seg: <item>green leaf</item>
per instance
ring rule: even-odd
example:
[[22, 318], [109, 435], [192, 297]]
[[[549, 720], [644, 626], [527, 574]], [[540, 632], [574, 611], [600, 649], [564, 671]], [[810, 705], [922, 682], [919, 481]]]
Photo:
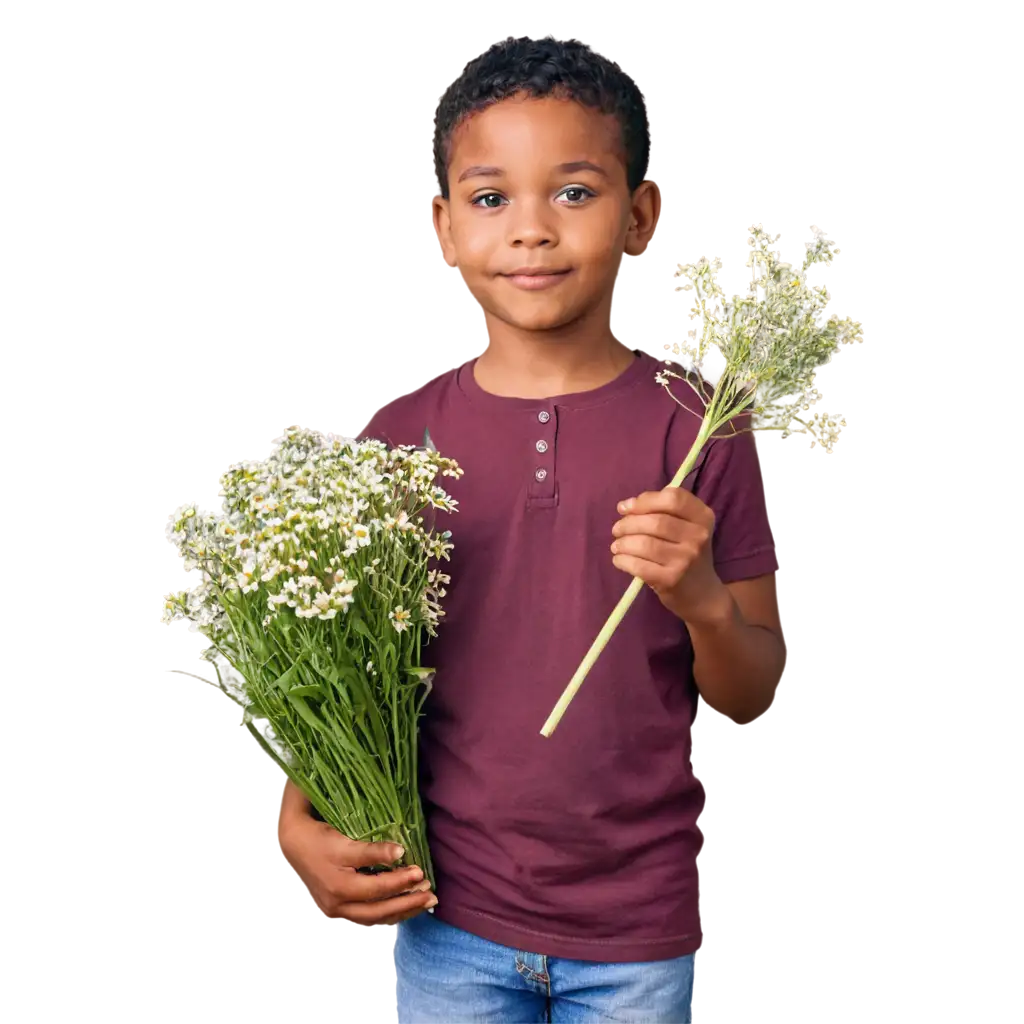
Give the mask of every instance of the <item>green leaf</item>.
[[355, 707], [355, 725], [369, 730], [368, 734], [372, 739], [372, 745], [379, 754], [389, 750], [390, 744], [381, 711], [376, 702], [373, 687], [362, 674], [354, 669], [344, 673], [350, 684], [353, 703]]
[[325, 679], [331, 688], [336, 688], [339, 679], [340, 671], [338, 666], [331, 662], [326, 668], [322, 667], [318, 664], [314, 665], [315, 670]]
[[361, 618], [353, 618], [351, 621], [352, 628], [358, 633], [363, 636], [376, 648], [378, 643], [378, 639]]
[[274, 685], [287, 694], [290, 690], [292, 681], [298, 673], [298, 669], [308, 657], [308, 651], [305, 651], [299, 655], [290, 667], [280, 676], [275, 680]]
[[288, 692], [289, 697], [315, 697], [321, 699], [325, 696], [323, 690], [318, 684], [308, 684], [304, 685], [293, 686]]
[[293, 696], [289, 693], [289, 701], [303, 720], [319, 734], [329, 730], [329, 726], [316, 715], [309, 707], [303, 698], [299, 696]]

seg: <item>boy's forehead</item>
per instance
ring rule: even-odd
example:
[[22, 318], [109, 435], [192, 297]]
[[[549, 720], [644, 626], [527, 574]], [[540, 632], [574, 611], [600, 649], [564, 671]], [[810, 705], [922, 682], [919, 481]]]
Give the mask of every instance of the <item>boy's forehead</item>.
[[615, 163], [624, 157], [620, 126], [617, 118], [571, 100], [552, 98], [513, 98], [499, 101], [466, 117], [453, 132], [449, 170], [452, 182], [456, 183], [461, 172], [473, 165], [485, 165], [501, 168], [507, 172], [524, 167], [553, 168], [562, 163], [588, 160], [602, 167], [611, 175], [616, 175]]

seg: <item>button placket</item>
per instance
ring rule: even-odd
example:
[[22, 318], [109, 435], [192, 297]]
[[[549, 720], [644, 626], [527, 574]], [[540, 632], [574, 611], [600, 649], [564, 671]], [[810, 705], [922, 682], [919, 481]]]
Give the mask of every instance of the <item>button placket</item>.
[[539, 426], [534, 442], [535, 455], [534, 460], [533, 479], [528, 486], [529, 502], [547, 505], [552, 503], [556, 493], [554, 465], [556, 421], [554, 408], [549, 408], [536, 411], [536, 421]]

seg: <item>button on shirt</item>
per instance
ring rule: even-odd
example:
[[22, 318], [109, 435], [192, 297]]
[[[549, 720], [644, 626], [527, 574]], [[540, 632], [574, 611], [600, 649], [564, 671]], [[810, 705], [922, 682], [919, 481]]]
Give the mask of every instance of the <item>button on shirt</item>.
[[[423, 658], [438, 671], [421, 720], [420, 787], [437, 878], [437, 918], [501, 944], [551, 956], [604, 961], [639, 961], [683, 956], [701, 946], [696, 859], [704, 838], [697, 824], [705, 792], [692, 770], [690, 727], [698, 706], [687, 627], [644, 587], [551, 738], [542, 738], [540, 728], [631, 578], [613, 566], [610, 545], [620, 499], [666, 486], [690, 449], [700, 423], [655, 381], [660, 361], [640, 351], [618, 378], [594, 390], [542, 399], [496, 396], [476, 384], [473, 360], [380, 409], [362, 433], [394, 444], [421, 444], [425, 427], [439, 450], [463, 466], [464, 477], [439, 481], [460, 501], [457, 513], [439, 516], [453, 539], [444, 617]], [[713, 440], [685, 482], [717, 515], [712, 550], [718, 575], [726, 582], [774, 572], [777, 566], [753, 433]], [[692, 394], [684, 381], [672, 381], [683, 401]]]

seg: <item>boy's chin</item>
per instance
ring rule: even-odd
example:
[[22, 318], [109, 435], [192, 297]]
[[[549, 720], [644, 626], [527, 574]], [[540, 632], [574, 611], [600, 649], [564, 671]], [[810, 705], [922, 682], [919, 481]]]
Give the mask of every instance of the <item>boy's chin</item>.
[[562, 305], [546, 309], [528, 309], [503, 307], [495, 311], [495, 315], [505, 323], [520, 330], [535, 332], [553, 331], [566, 326], [578, 318], [578, 312]]

